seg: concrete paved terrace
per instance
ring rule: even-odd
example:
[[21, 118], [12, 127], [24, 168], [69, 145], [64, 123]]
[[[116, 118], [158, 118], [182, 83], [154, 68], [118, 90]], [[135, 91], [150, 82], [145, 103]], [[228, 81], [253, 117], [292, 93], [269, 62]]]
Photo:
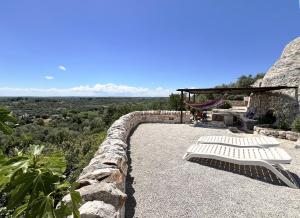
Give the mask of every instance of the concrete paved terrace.
[[[251, 178], [222, 168], [206, 166], [206, 163], [189, 162], [182, 159], [188, 147], [203, 135], [234, 135], [226, 129], [193, 127], [183, 124], [142, 124], [135, 130], [130, 139], [129, 155], [130, 161], [130, 167], [126, 186], [128, 197], [126, 205], [126, 217], [150, 218], [163, 217], [281, 217], [300, 217], [300, 189], [292, 189], [275, 181], [264, 180], [259, 177]], [[281, 140], [281, 145], [293, 158], [292, 164], [285, 166], [293, 173], [300, 175], [300, 149], [295, 149], [293, 143], [285, 140]], [[214, 163], [218, 165], [222, 163]]]

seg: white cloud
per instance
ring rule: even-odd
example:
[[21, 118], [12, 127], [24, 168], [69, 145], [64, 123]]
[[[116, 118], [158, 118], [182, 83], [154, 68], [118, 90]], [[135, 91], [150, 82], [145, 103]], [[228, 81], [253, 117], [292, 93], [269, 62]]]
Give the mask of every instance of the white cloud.
[[52, 76], [45, 76], [45, 79], [49, 80], [53, 80], [55, 78]]
[[93, 86], [87, 85], [83, 85], [75, 87], [69, 88], [50, 88], [46, 89], [42, 88], [20, 88], [0, 87], [0, 92], [2, 96], [118, 96], [141, 97], [165, 97], [169, 95], [173, 90], [166, 89], [161, 87], [153, 88], [153, 89], [123, 85], [119, 85], [111, 83], [107, 84], [97, 84]]
[[66, 67], [62, 65], [59, 65], [58, 68], [63, 71], [66, 71]]

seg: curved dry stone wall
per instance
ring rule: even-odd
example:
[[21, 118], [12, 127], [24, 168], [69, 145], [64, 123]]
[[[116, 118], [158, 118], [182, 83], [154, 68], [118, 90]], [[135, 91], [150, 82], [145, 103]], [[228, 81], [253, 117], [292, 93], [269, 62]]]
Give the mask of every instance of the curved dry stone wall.
[[[126, 199], [125, 188], [126, 178], [128, 166], [127, 163], [127, 140], [132, 130], [141, 123], [180, 123], [180, 112], [176, 111], [138, 111], [127, 114], [123, 116], [112, 124], [107, 133], [107, 137], [103, 143], [100, 146], [94, 157], [90, 162], [88, 166], [84, 168], [78, 180], [80, 185], [78, 191], [82, 198], [83, 202], [79, 210], [82, 218], [101, 218], [124, 217], [125, 211], [124, 207]], [[190, 112], [183, 112], [183, 123], [190, 123]], [[71, 203], [70, 195], [68, 195], [63, 198], [66, 203]]]

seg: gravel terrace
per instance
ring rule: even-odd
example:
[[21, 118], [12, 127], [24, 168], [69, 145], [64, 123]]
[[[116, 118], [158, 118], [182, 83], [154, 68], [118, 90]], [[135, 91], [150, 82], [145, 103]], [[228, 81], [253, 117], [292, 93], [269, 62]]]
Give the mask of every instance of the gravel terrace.
[[[171, 217], [264, 217], [300, 217], [300, 190], [271, 184], [230, 172], [225, 171], [186, 161], [182, 159], [188, 147], [193, 143], [202, 135], [234, 135], [225, 129], [192, 127], [184, 124], [141, 124], [134, 132], [130, 139], [129, 156], [131, 164], [127, 181], [127, 190], [128, 198], [126, 206], [126, 217], [150, 218]], [[285, 166], [300, 177], [300, 149], [295, 149], [293, 143], [285, 140], [280, 140], [284, 149], [292, 156], [293, 160], [291, 165]]]

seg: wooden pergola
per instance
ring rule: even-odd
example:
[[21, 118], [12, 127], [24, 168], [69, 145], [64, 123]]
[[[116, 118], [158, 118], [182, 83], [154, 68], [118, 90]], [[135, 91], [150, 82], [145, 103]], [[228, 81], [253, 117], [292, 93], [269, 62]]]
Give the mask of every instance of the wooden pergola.
[[183, 118], [183, 111], [182, 109], [184, 105], [184, 92], [188, 93], [188, 98], [190, 102], [191, 100], [191, 93], [193, 96], [193, 102], [195, 102], [196, 95], [199, 94], [245, 94], [249, 95], [252, 93], [261, 93], [271, 91], [286, 89], [295, 89], [295, 96], [298, 96], [298, 87], [296, 86], [273, 86], [271, 87], [257, 87], [237, 88], [213, 88], [193, 89], [185, 88], [181, 89], [177, 89], [177, 91], [181, 92], [181, 116], [180, 121], [182, 124]]

